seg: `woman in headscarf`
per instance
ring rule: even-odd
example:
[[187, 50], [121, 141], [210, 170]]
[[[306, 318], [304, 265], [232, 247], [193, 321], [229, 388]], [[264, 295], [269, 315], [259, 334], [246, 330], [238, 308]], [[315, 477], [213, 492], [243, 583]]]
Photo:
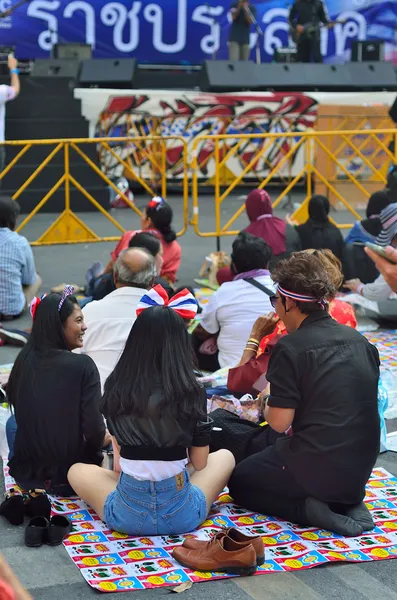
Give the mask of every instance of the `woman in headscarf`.
[[321, 195], [315, 195], [310, 199], [308, 208], [309, 218], [305, 223], [296, 227], [301, 243], [302, 249], [328, 249], [332, 251], [335, 256], [341, 260], [344, 246], [343, 236], [338, 228], [330, 222], [328, 217], [330, 209], [330, 204], [327, 198]]
[[366, 210], [366, 219], [356, 222], [345, 240], [346, 244], [353, 243], [360, 243], [364, 244], [368, 242], [376, 243], [376, 237], [380, 234], [382, 227], [380, 216], [381, 211], [390, 204], [390, 199], [387, 190], [382, 190], [374, 193], [370, 196]]
[[[301, 250], [301, 246], [299, 237], [294, 226], [286, 222], [281, 218], [273, 216], [273, 211], [271, 199], [268, 193], [262, 189], [257, 189], [250, 192], [246, 199], [246, 210], [250, 223], [244, 231], [261, 238], [265, 241], [272, 250], [272, 258], [269, 265], [270, 269], [274, 267], [280, 260], [287, 258], [294, 252]], [[220, 285], [228, 281], [232, 281], [234, 276], [229, 267], [224, 267], [217, 272], [217, 280]]]

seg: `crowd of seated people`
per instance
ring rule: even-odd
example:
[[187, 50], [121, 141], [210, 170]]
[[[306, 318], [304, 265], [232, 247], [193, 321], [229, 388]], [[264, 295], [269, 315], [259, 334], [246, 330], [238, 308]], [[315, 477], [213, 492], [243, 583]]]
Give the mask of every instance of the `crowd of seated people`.
[[[375, 527], [363, 502], [366, 484], [378, 454], [380, 433], [378, 407], [379, 352], [357, 330], [353, 308], [335, 298], [343, 283], [342, 265], [343, 246], [328, 219], [329, 205], [324, 197], [314, 197], [309, 204], [309, 221], [301, 227], [283, 226], [270, 213], [268, 196], [256, 193], [246, 204], [252, 224], [261, 228], [239, 233], [232, 246], [231, 281], [226, 281], [211, 297], [192, 336], [186, 327], [197, 315], [198, 303], [188, 289], [174, 292], [181, 251], [168, 226], [161, 225], [158, 215], [169, 215], [167, 202], [157, 198], [150, 202], [144, 215], [145, 232], [127, 232], [106, 273], [113, 286], [108, 293], [81, 309], [69, 285], [62, 294], [51, 294], [32, 301], [33, 332], [14, 364], [6, 393], [13, 413], [7, 424], [10, 472], [17, 484], [16, 490], [0, 507], [0, 514], [14, 520], [19, 490], [40, 490], [65, 496], [78, 493], [112, 529], [131, 535], [182, 534], [196, 529], [206, 518], [215, 499], [227, 483], [234, 500], [244, 508], [353, 537]], [[197, 379], [197, 367], [207, 371], [225, 367], [238, 374], [249, 393], [260, 379], [263, 423], [255, 424], [219, 409], [207, 416], [206, 392]], [[257, 538], [234, 538], [232, 532], [215, 537], [205, 548], [188, 541], [174, 552], [178, 561], [192, 568], [212, 563], [201, 562], [204, 551], [221, 571], [252, 572], [252, 550]], [[382, 213], [379, 241], [393, 244], [396, 212]], [[102, 467], [103, 449], [113, 445], [114, 471]], [[296, 252], [285, 240], [296, 233], [303, 248]], [[264, 219], [251, 208], [262, 204]], [[171, 258], [164, 272], [168, 244]], [[278, 259], [270, 271], [273, 249]], [[264, 559], [254, 552], [254, 562]], [[159, 274], [167, 281], [159, 285]]]

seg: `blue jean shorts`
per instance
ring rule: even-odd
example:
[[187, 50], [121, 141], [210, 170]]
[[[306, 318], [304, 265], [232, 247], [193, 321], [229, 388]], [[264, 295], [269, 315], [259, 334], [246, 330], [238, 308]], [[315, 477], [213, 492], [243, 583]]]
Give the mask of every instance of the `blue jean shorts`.
[[105, 502], [104, 509], [104, 520], [110, 529], [133, 536], [182, 534], [195, 530], [205, 519], [207, 515], [207, 510], [205, 494], [201, 489], [191, 484], [188, 472], [184, 470], [180, 475], [158, 482], [146, 481], [139, 481], [128, 475], [122, 473], [116, 489], [110, 493]]

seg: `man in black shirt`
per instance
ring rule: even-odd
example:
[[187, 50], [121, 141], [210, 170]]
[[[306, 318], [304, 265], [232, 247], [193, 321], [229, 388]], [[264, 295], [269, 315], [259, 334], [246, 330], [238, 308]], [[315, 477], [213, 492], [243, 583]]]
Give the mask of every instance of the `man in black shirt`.
[[292, 38], [297, 44], [298, 59], [300, 62], [309, 63], [313, 60], [316, 64], [323, 62], [320, 43], [320, 22], [327, 26], [329, 22], [326, 9], [322, 0], [296, 0], [290, 9], [289, 18], [289, 22], [292, 34]]
[[270, 386], [264, 416], [271, 428], [278, 433], [287, 432], [269, 446], [268, 436], [263, 432], [264, 449], [248, 457], [237, 465], [229, 485], [231, 494], [238, 503], [251, 510], [280, 517], [304, 525], [319, 527], [345, 535], [355, 536], [374, 527], [372, 519], [363, 502], [366, 483], [375, 464], [379, 449], [380, 428], [377, 406], [377, 393], [379, 373], [379, 357], [377, 349], [355, 330], [339, 324], [329, 316], [325, 299], [336, 292], [315, 256], [298, 253], [277, 265], [271, 276], [279, 286], [272, 302], [279, 317], [285, 325], [289, 334], [279, 340], [271, 355], [267, 376]]
[[231, 9], [232, 21], [233, 19], [229, 37], [229, 58], [231, 61], [240, 60], [248, 60], [250, 52], [250, 29], [256, 15], [256, 7], [248, 3], [248, 0], [239, 0], [233, 3]]

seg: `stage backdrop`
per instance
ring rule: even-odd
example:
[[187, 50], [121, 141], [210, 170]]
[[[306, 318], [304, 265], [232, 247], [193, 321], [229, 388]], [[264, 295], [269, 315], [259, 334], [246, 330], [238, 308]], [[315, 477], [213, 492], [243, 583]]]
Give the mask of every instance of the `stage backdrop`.
[[[124, 0], [30, 0], [5, 19], [0, 20], [1, 45], [16, 45], [18, 58], [48, 57], [55, 42], [86, 42], [93, 45], [95, 57], [136, 57], [139, 62], [162, 63], [187, 63], [198, 64], [214, 55], [219, 59], [227, 57], [227, 39], [230, 26], [230, 0], [212, 0], [206, 3], [201, 0], [144, 0], [140, 1]], [[346, 21], [331, 31], [324, 30], [322, 34], [322, 50], [328, 62], [341, 62], [349, 59], [352, 39], [381, 39], [387, 41], [386, 54], [388, 59], [394, 59], [397, 34], [397, 1], [367, 0], [328, 0], [327, 5], [330, 16]], [[264, 31], [264, 37], [259, 40], [263, 62], [272, 60], [274, 48], [288, 45], [288, 33], [287, 16], [291, 0], [251, 0], [257, 7], [258, 22]], [[0, 0], [0, 11], [7, 10], [16, 0]], [[251, 33], [251, 47], [255, 48], [256, 34]]]

